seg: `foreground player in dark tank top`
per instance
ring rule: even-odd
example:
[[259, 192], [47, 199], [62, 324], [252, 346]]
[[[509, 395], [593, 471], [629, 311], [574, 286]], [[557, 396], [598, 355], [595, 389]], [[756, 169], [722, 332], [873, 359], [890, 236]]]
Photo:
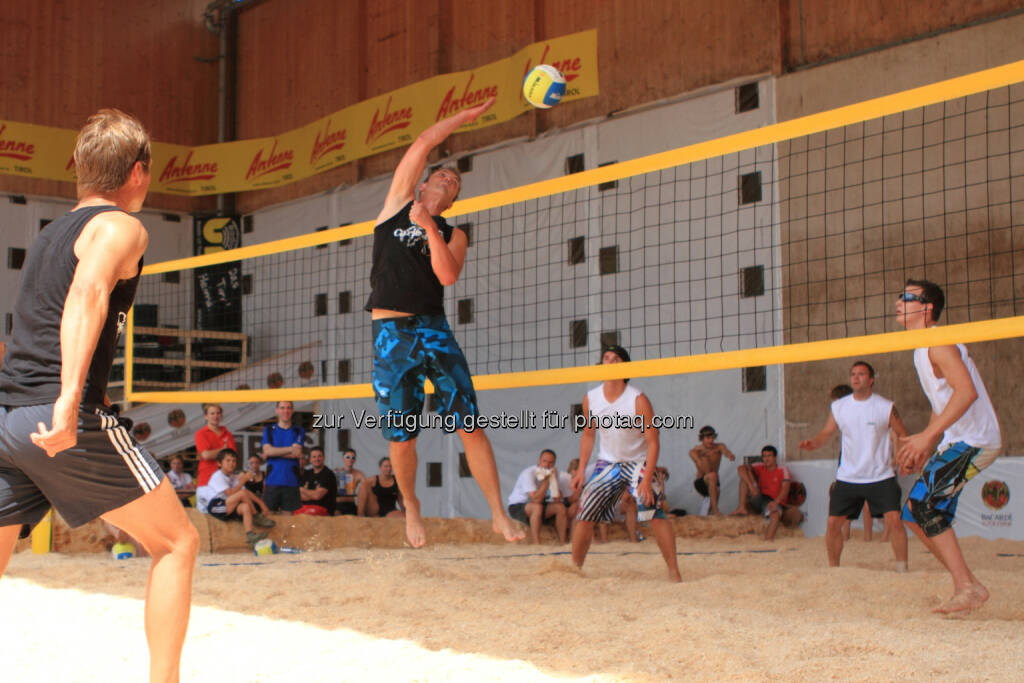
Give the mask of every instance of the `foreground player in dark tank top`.
[[74, 154], [79, 202], [72, 211], [45, 226], [28, 252], [15, 302], [13, 335], [0, 374], [0, 573], [7, 565], [22, 525], [34, 526], [52, 505], [72, 527], [100, 517], [142, 542], [152, 559], [146, 598], [145, 629], [150, 652], [150, 681], [177, 681], [190, 607], [192, 575], [199, 539], [161, 468], [144, 447], [139, 446], [108, 408], [105, 393], [115, 349], [135, 293], [148, 240], [146, 228], [129, 213], [140, 211], [150, 184], [150, 142], [139, 121], [119, 111], [105, 108], [90, 118], [78, 136]]

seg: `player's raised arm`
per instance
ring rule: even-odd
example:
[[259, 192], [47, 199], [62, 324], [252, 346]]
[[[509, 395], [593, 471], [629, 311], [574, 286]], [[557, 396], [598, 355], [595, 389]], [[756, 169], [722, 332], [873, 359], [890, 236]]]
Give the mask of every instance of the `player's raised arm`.
[[462, 125], [474, 121], [494, 104], [496, 98], [492, 97], [481, 105], [464, 110], [450, 117], [437, 122], [422, 132], [410, 146], [396, 168], [384, 205], [376, 220], [378, 224], [391, 217], [414, 197], [417, 184], [422, 176], [429, 153]]

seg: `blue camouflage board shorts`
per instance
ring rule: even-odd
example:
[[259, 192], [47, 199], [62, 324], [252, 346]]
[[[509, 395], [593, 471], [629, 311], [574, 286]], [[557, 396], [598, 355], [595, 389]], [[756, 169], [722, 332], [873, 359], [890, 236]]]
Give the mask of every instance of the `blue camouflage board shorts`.
[[956, 512], [959, 495], [968, 481], [994, 461], [999, 449], [980, 449], [961, 441], [949, 445], [943, 450], [934, 454], [926, 463], [919, 478], [914, 483], [901, 514], [901, 520], [918, 524], [928, 537], [939, 535], [951, 527]]
[[611, 462], [599, 460], [581, 494], [577, 519], [582, 521], [597, 522], [614, 522], [614, 509], [624, 490], [628, 490], [636, 500], [638, 507], [637, 516], [638, 522], [645, 522], [654, 519], [667, 519], [663, 510], [664, 492], [661, 484], [657, 479], [651, 484], [655, 498], [653, 507], [649, 507], [644, 504], [638, 490], [644, 471], [644, 462]]
[[381, 419], [381, 427], [384, 438], [390, 441], [407, 441], [418, 436], [424, 401], [424, 379], [429, 378], [434, 387], [439, 415], [443, 418], [450, 416], [443, 424], [447, 431], [463, 428], [468, 419], [479, 416], [478, 404], [467, 362], [444, 315], [418, 315], [373, 320], [374, 351], [373, 388]]

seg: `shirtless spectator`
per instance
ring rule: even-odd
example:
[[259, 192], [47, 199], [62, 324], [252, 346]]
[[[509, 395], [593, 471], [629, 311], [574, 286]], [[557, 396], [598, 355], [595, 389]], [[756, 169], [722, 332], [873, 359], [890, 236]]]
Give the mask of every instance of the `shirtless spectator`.
[[191, 507], [189, 500], [196, 490], [191, 474], [184, 471], [184, 461], [183, 457], [179, 455], [174, 455], [170, 461], [170, 470], [166, 473], [174, 488], [175, 492], [185, 507]]
[[700, 495], [709, 499], [711, 516], [722, 516], [719, 506], [720, 485], [718, 472], [721, 461], [723, 455], [731, 461], [735, 460], [733, 453], [722, 443], [715, 441], [717, 434], [712, 426], [708, 425], [701, 428], [699, 435], [701, 440], [699, 444], [690, 450], [689, 454], [696, 467], [696, 477], [694, 481], [694, 487]]
[[333, 516], [335, 511], [338, 487], [337, 479], [333, 472], [325, 466], [325, 455], [323, 449], [319, 447], [312, 447], [309, 454], [311, 465], [310, 469], [303, 471], [300, 480], [300, 495], [304, 506], [309, 505], [314, 505], [322, 507], [328, 516]]
[[553, 450], [545, 449], [540, 454], [536, 465], [525, 468], [519, 476], [508, 498], [508, 508], [509, 516], [529, 527], [533, 544], [540, 544], [539, 534], [542, 523], [549, 519], [554, 521], [559, 543], [567, 543], [567, 512], [559, 484], [559, 473], [555, 467], [556, 455]]
[[199, 429], [195, 434], [194, 438], [198, 460], [196, 482], [197, 487], [206, 486], [212, 474], [218, 470], [218, 453], [225, 448], [231, 449], [237, 453], [237, 447], [233, 436], [230, 431], [221, 425], [223, 410], [221, 404], [209, 403], [203, 405], [204, 414], [207, 424]]
[[338, 490], [336, 510], [338, 515], [358, 515], [357, 494], [360, 486], [367, 478], [361, 470], [355, 468], [358, 453], [353, 449], [348, 449], [343, 454], [343, 466], [335, 471]]

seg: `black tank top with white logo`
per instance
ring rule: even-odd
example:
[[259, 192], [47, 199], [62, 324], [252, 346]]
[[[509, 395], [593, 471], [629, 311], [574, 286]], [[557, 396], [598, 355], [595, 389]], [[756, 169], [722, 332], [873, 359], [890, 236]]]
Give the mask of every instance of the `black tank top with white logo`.
[[[366, 312], [376, 308], [393, 310], [418, 315], [443, 315], [444, 288], [433, 271], [425, 230], [410, 220], [411, 201], [390, 218], [374, 228], [373, 261], [370, 278], [371, 292], [365, 307]], [[441, 216], [433, 216], [434, 220], [446, 243], [451, 239], [453, 229]]]
[[[114, 206], [92, 206], [70, 212], [48, 224], [39, 234], [29, 251], [22, 270], [13, 316], [13, 331], [0, 371], [0, 405], [21, 406], [52, 403], [59, 397], [61, 386], [61, 351], [60, 332], [63, 309], [78, 262], [73, 247], [86, 224], [99, 213], [121, 210]], [[128, 280], [118, 282], [109, 297], [108, 312], [89, 367], [82, 395], [83, 404], [100, 404], [103, 400], [119, 336], [124, 332], [127, 313], [133, 301], [143, 265], [139, 260], [139, 274]]]

